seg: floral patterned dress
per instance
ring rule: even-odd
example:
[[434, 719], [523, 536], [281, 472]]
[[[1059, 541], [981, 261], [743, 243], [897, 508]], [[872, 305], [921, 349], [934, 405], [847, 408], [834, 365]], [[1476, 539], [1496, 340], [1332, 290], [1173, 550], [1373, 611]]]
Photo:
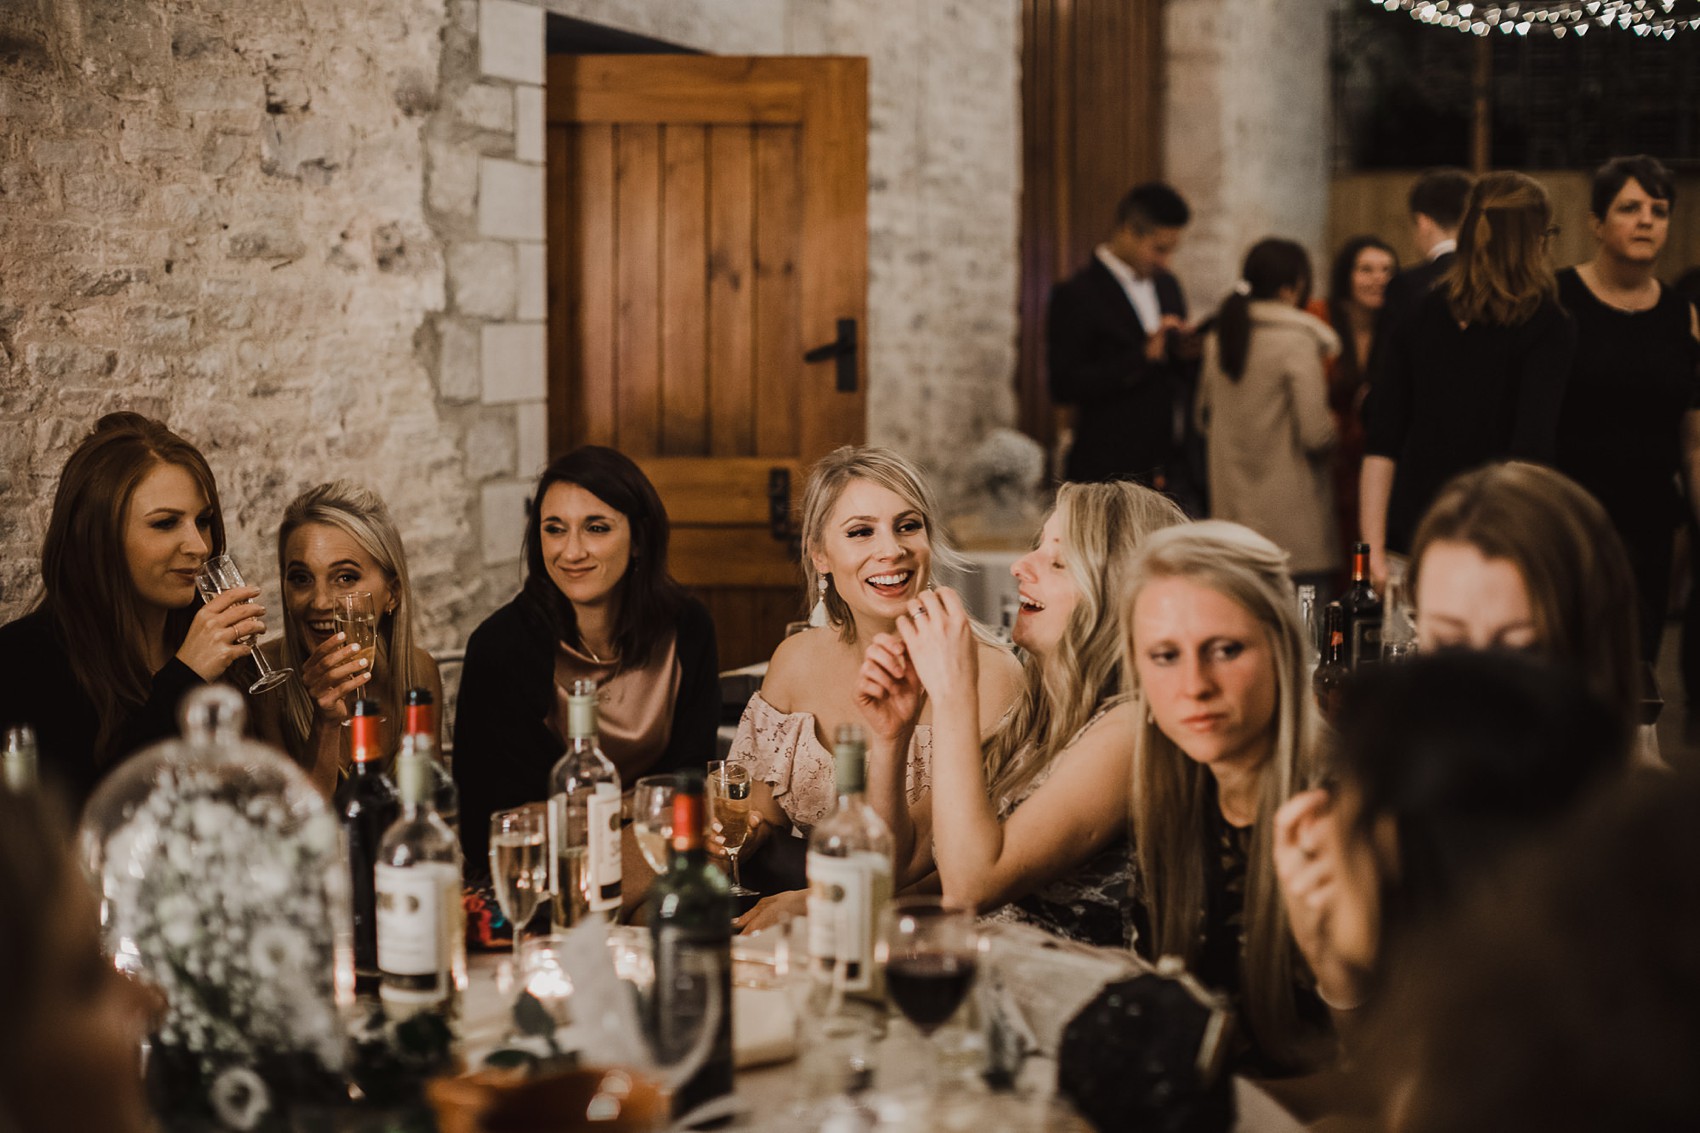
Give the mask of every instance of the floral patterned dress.
[[[836, 780], [832, 753], [819, 739], [814, 714], [806, 712], [782, 713], [769, 704], [758, 691], [750, 697], [729, 752], [729, 760], [747, 766], [753, 779], [768, 784], [777, 803], [789, 819], [795, 836], [806, 837], [813, 827], [831, 813], [836, 803]], [[933, 733], [929, 725], [916, 726], [908, 754], [905, 791], [911, 806], [929, 789]]]
[[[983, 921], [1029, 924], [1075, 941], [1101, 946], [1131, 947], [1136, 937], [1135, 906], [1131, 891], [1135, 875], [1125, 832], [1088, 860], [1029, 894], [986, 915]], [[1018, 797], [999, 800], [999, 821], [1004, 821], [1042, 786], [1078, 741], [1116, 704], [1104, 704], [1035, 777]]]

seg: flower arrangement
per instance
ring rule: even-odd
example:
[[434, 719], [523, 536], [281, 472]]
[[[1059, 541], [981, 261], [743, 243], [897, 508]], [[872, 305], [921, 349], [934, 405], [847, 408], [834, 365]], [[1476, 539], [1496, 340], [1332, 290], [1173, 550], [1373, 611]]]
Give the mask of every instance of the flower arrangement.
[[321, 802], [302, 799], [287, 781], [274, 791], [232, 771], [247, 770], [229, 762], [203, 764], [167, 761], [152, 774], [150, 790], [106, 839], [100, 879], [106, 901], [108, 938], [117, 964], [157, 986], [169, 1004], [152, 1039], [147, 1073], [152, 1101], [168, 1129], [279, 1130], [289, 1128], [288, 1105], [346, 1102], [344, 1022], [338, 1008], [338, 925], [346, 921], [346, 892], [337, 825]]

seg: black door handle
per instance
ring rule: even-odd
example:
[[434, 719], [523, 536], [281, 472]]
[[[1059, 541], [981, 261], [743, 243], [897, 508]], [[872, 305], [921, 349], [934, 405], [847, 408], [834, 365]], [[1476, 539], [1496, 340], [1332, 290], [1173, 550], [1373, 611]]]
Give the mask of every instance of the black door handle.
[[858, 341], [857, 321], [853, 318], [839, 318], [837, 322], [837, 338], [832, 342], [808, 350], [804, 355], [804, 361], [812, 364], [832, 359], [836, 360], [836, 391], [851, 393], [857, 390], [857, 363]]

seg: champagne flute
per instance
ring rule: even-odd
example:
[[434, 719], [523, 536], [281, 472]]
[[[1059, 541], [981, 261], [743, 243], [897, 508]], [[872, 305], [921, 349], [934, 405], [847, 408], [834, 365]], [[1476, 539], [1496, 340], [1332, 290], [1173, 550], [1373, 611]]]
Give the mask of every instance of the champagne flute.
[[978, 966], [979, 938], [972, 911], [936, 895], [897, 898], [882, 914], [882, 929], [875, 957], [884, 963], [887, 992], [907, 1019], [929, 1038], [956, 1013], [972, 986]]
[[[373, 595], [366, 591], [352, 591], [335, 596], [333, 616], [336, 629], [346, 635], [346, 643], [356, 647], [355, 657], [365, 656], [368, 661], [366, 673], [375, 673], [376, 617]], [[342, 722], [345, 726], [350, 724], [354, 702], [363, 696], [368, 685], [349, 693], [346, 702], [350, 713]]]
[[635, 784], [631, 804], [633, 833], [644, 859], [658, 875], [667, 871], [668, 865], [668, 848], [672, 835], [673, 799], [682, 777], [671, 773], [641, 777]]
[[749, 803], [751, 784], [748, 769], [740, 764], [724, 760], [708, 761], [706, 788], [712, 826], [724, 846], [731, 865], [732, 881], [731, 894], [738, 899], [760, 896], [758, 892], [742, 886], [739, 871], [739, 855], [749, 831]]
[[[225, 591], [246, 586], [235, 560], [229, 554], [219, 554], [208, 557], [196, 573], [195, 583], [204, 601], [209, 601]], [[274, 669], [266, 660], [258, 646], [257, 635], [251, 634], [237, 640], [237, 644], [247, 646], [260, 675], [248, 688], [249, 694], [257, 694], [277, 686], [287, 680], [293, 672], [291, 668]]]
[[548, 889], [547, 858], [547, 839], [544, 810], [539, 804], [494, 813], [491, 817], [489, 850], [492, 879], [498, 904], [513, 928], [513, 950], [517, 957], [523, 928], [531, 919]]

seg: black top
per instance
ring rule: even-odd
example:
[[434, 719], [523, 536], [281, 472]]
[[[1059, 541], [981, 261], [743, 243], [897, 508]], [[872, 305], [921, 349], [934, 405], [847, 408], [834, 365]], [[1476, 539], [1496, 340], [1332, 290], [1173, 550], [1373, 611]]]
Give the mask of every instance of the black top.
[[1408, 552], [1417, 523], [1444, 484], [1457, 474], [1497, 460], [1519, 459], [1551, 464], [1555, 460], [1559, 414], [1575, 346], [1574, 324], [1556, 303], [1546, 300], [1526, 322], [1515, 326], [1475, 324], [1462, 328], [1452, 316], [1444, 290], [1427, 293], [1412, 318], [1396, 327], [1385, 370], [1371, 390], [1366, 405], [1367, 453], [1393, 459], [1397, 465], [1387, 517], [1386, 547], [1395, 552]]
[[[453, 773], [460, 790], [460, 832], [469, 878], [487, 874], [489, 819], [496, 811], [546, 799], [549, 773], [564, 751], [563, 739], [548, 722], [556, 707], [555, 660], [558, 643], [552, 630], [517, 598], [493, 613], [475, 630], [468, 641], [455, 712]], [[677, 622], [676, 654], [680, 667], [680, 681], [668, 745], [646, 775], [701, 766], [715, 756], [720, 703], [715, 630], [705, 606], [689, 599]]]
[[[1082, 270], [1054, 287], [1050, 298], [1047, 332], [1049, 382], [1052, 401], [1079, 407], [1074, 420], [1074, 442], [1067, 459], [1067, 480], [1093, 481], [1135, 477], [1148, 482], [1178, 455], [1177, 419], [1184, 424], [1187, 373], [1183, 366], [1150, 362], [1144, 354], [1148, 333], [1118, 280], [1095, 256]], [[1165, 271], [1154, 277], [1161, 313], [1186, 317], [1185, 301], [1176, 278]]]
[[154, 742], [178, 735], [177, 708], [183, 695], [204, 683], [198, 674], [174, 656], [154, 677], [147, 701], [132, 707], [116, 729], [113, 753], [104, 763], [96, 758], [95, 743], [99, 727], [95, 706], [75, 679], [56, 619], [44, 610], [37, 610], [0, 628], [0, 726], [31, 724], [37, 735], [43, 779], [63, 790], [78, 813], [103, 777], [123, 759]]
[[1676, 479], [1682, 464], [1681, 430], [1684, 413], [1700, 404], [1700, 385], [1695, 378], [1700, 349], [1693, 336], [1690, 303], [1669, 288], [1662, 288], [1657, 304], [1647, 311], [1627, 312], [1601, 302], [1572, 267], [1558, 273], [1561, 300], [1577, 326], [1575, 360], [1560, 419], [1557, 467], [1596, 495], [1625, 536], [1647, 529], [1662, 530], [1666, 539], [1682, 514]]

